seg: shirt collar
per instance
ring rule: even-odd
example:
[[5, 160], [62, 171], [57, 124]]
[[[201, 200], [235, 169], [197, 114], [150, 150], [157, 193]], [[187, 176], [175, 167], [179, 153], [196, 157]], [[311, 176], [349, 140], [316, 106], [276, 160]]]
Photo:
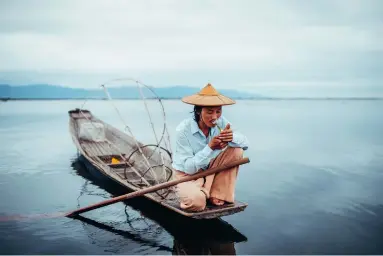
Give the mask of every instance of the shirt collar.
[[200, 129], [197, 123], [194, 119], [192, 119], [191, 124], [191, 131], [193, 135], [196, 133], [197, 133], [201, 130]]

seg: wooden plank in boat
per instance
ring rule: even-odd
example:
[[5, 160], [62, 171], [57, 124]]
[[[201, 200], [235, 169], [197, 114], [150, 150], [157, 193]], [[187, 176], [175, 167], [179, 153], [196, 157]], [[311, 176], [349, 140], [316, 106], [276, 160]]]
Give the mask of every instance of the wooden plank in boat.
[[97, 143], [92, 142], [88, 142], [88, 146], [94, 151], [96, 155], [102, 155], [105, 153], [103, 152], [97, 147]]
[[134, 163], [129, 163], [121, 162], [123, 163], [107, 164], [110, 168], [116, 169], [123, 168], [127, 167], [125, 168], [131, 168], [131, 166], [134, 166]]
[[[125, 169], [125, 168], [114, 168], [116, 169], [112, 169], [112, 171], [118, 174], [123, 175], [124, 175]], [[137, 176], [137, 174], [130, 168], [126, 168], [126, 174], [130, 177], [133, 176]]]
[[114, 155], [119, 155], [123, 153], [121, 152], [116, 149], [109, 147], [109, 143], [107, 142], [92, 142], [81, 140], [80, 143], [81, 145], [91, 157], [97, 156]]
[[97, 155], [94, 151], [88, 144], [89, 143], [80, 142], [80, 144], [83, 149], [90, 157], [97, 156]]
[[[120, 168], [122, 169], [113, 169], [113, 171], [123, 179], [126, 180], [132, 184], [133, 184], [140, 187], [145, 186], [147, 186], [147, 184], [143, 182], [143, 179], [132, 170], [131, 169], [127, 169], [126, 172], [126, 178], [124, 168]], [[155, 180], [146, 178], [146, 179], [150, 184], [154, 184], [155, 182]]]
[[89, 113], [85, 112], [80, 112], [78, 113], [72, 113], [71, 116], [75, 119], [91, 119], [92, 117], [93, 116]]

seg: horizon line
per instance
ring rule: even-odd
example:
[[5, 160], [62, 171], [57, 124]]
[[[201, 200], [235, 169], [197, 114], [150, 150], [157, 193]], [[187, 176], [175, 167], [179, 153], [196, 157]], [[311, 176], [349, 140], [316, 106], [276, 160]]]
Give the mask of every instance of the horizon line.
[[[232, 97], [233, 99], [246, 101], [277, 100], [383, 100], [383, 97], [251, 97], [247, 98], [243, 97]], [[0, 101], [46, 101], [69, 100], [84, 100], [105, 101], [109, 99], [105, 98], [20, 98], [4, 97], [0, 97]], [[145, 100], [181, 100], [183, 97], [157, 97], [159, 98], [153, 97], [155, 98], [145, 98]], [[140, 98], [112, 98], [115, 100], [143, 100]]]

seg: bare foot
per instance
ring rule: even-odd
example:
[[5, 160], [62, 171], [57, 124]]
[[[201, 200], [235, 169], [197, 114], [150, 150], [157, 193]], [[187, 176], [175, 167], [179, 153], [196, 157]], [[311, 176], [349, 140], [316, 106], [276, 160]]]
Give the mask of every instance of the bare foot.
[[212, 197], [211, 196], [210, 201], [211, 203], [215, 205], [220, 206], [224, 204], [224, 201], [223, 200]]

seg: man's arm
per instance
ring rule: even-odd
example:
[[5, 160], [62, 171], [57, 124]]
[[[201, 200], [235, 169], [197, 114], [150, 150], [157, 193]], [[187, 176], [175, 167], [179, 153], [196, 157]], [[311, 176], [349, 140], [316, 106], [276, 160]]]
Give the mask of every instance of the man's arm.
[[176, 137], [176, 147], [174, 156], [174, 160], [172, 166], [177, 170], [184, 172], [188, 174], [192, 174], [196, 173], [199, 169], [207, 167], [213, 157], [213, 150], [207, 145], [200, 151], [194, 155], [193, 151], [187, 137], [182, 131], [178, 131]]

